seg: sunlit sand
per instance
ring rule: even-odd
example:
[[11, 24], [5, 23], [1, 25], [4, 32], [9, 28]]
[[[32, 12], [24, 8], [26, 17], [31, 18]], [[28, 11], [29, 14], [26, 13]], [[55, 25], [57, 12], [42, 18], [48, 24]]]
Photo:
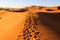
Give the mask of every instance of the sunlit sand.
[[[50, 13], [60, 13], [60, 10], [57, 9], [57, 7], [47, 8], [46, 7], [40, 10], [40, 8], [39, 7], [29, 7], [29, 8], [25, 8], [23, 9], [24, 11], [21, 12], [21, 11], [20, 12], [15, 10], [21, 10], [21, 9], [15, 9], [13, 10], [11, 9], [9, 10], [8, 9], [6, 10], [6, 9], [5, 10], [0, 10], [0, 40], [25, 40], [23, 39], [23, 36], [20, 37], [18, 37], [19, 35], [23, 35], [23, 32], [22, 32], [25, 27], [24, 25], [25, 24], [25, 21], [29, 16], [32, 16], [33, 17], [33, 16], [38, 18], [37, 12], [46, 12], [49, 13], [50, 12]], [[37, 31], [41, 33], [41, 36], [40, 35], [38, 36], [39, 39], [35, 39], [34, 37], [30, 38], [31, 40], [59, 40], [59, 36], [55, 32], [48, 28], [43, 25], [41, 23], [37, 25], [36, 29], [34, 30]], [[46, 11], [47, 9], [50, 9], [54, 11]], [[32, 18], [31, 20], [33, 20]], [[32, 25], [33, 26], [34, 23]], [[34, 33], [32, 35], [34, 35]], [[34, 21], [31, 21], [34, 22]], [[39, 23], [39, 21], [38, 22]], [[26, 10], [27, 9], [27, 10]], [[11, 10], [12, 10], [12, 11]], [[16, 11], [16, 12], [15, 12]], [[37, 21], [37, 20], [36, 20]], [[31, 32], [32, 33], [32, 32]], [[22, 38], [21, 38], [22, 37]], [[27, 39], [26, 40], [27, 40]]]

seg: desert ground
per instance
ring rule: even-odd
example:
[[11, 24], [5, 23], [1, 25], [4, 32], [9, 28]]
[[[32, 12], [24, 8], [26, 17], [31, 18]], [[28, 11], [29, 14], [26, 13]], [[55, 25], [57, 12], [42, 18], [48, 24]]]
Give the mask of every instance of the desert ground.
[[[38, 6], [26, 7], [27, 8], [19, 9], [19, 8], [4, 8], [2, 9], [0, 8], [0, 40], [60, 40], [60, 9], [58, 9], [58, 7], [52, 7], [51, 8], [50, 7], [48, 8], [48, 7], [43, 7], [41, 6], [41, 7], [38, 7]], [[25, 33], [25, 32], [28, 32], [28, 33]], [[37, 33], [37, 34], [36, 33]], [[36, 34], [36, 35], [35, 34]]]

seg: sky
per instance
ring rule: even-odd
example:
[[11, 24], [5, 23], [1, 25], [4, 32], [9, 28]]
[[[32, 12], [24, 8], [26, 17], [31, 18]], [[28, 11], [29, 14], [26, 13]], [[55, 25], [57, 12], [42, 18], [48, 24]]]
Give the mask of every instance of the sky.
[[50, 6], [48, 7], [53, 6], [60, 6], [60, 0], [0, 0], [0, 7], [9, 7], [16, 8], [20, 8], [28, 6], [36, 5], [37, 6]]

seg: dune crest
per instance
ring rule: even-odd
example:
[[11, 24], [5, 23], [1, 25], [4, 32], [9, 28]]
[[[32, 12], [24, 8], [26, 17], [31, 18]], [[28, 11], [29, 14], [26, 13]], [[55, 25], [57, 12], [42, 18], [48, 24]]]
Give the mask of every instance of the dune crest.
[[31, 7], [19, 8], [0, 8], [0, 40], [60, 40], [60, 30], [59, 32], [60, 28], [60, 7], [59, 6], [57, 7], [51, 7], [37, 6], [29, 6]]
[[34, 11], [32, 10], [39, 12], [60, 12], [60, 6], [49, 7], [41, 6], [29, 6], [31, 7], [19, 8], [0, 8], [0, 10], [3, 10], [13, 12], [21, 12], [30, 11]]

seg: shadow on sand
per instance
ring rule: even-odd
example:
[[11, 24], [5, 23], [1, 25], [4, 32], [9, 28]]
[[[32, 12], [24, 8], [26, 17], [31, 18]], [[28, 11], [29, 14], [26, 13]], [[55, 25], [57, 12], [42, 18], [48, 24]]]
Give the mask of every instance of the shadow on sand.
[[49, 28], [54, 31], [58, 34], [60, 35], [60, 13], [49, 13], [39, 12], [37, 13], [40, 21], [42, 25], [43, 25]]

